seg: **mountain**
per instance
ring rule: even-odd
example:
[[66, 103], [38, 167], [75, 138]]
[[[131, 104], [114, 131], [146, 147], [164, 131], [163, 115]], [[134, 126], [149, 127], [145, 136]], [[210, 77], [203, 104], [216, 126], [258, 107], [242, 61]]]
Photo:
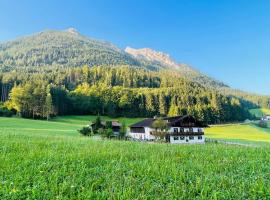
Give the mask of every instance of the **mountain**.
[[151, 69], [152, 68], [174, 70], [183, 77], [201, 84], [215, 88], [225, 87], [229, 87], [223, 83], [205, 75], [197, 70], [188, 65], [183, 63], [179, 63], [172, 59], [169, 55], [162, 52], [159, 52], [149, 48], [135, 49], [130, 47], [126, 47], [125, 51], [137, 59], [144, 65]]
[[215, 87], [222, 87], [226, 85], [203, 74], [186, 64], [176, 62], [167, 54], [147, 48], [141, 49], [134, 49], [127, 47], [124, 51], [111, 43], [100, 40], [90, 38], [82, 35], [74, 28], [69, 28], [69, 29], [62, 31], [49, 30], [0, 44], [0, 68], [33, 68], [50, 66], [63, 67], [79, 67], [85, 65], [93, 66], [98, 65], [109, 65], [113, 66], [118, 65], [128, 65], [137, 67], [141, 67], [152, 70], [175, 70], [181, 76], [204, 85]]
[[51, 30], [45, 31], [29, 36], [24, 37], [8, 42], [0, 44], [0, 67], [31, 67], [52, 66], [75, 67], [81, 66], [86, 64], [90, 66], [99, 65], [139, 65], [138, 61], [131, 56], [115, 46], [111, 43], [86, 37], [82, 35], [75, 29], [71, 28], [64, 31], [57, 31]]
[[[16, 79], [11, 72], [22, 74], [27, 70], [28, 76], [35, 72], [44, 73], [48, 67], [55, 74], [60, 76], [59, 69], [67, 68], [82, 67], [83, 65], [109, 67], [129, 66], [131, 68], [140, 68], [155, 71], [161, 71], [163, 70], [171, 72], [178, 77], [184, 78], [192, 82], [198, 83], [208, 89], [216, 91], [227, 96], [235, 96], [242, 100], [246, 103], [247, 107], [252, 107], [250, 103], [258, 105], [264, 104], [270, 106], [270, 97], [264, 101], [260, 100], [266, 98], [232, 89], [223, 83], [212, 78], [202, 73], [188, 65], [183, 63], [178, 63], [167, 54], [153, 50], [149, 48], [135, 49], [128, 47], [124, 50], [121, 49], [109, 42], [90, 38], [82, 35], [75, 28], [70, 28], [64, 31], [48, 30], [28, 36], [22, 37], [8, 42], [0, 43], [0, 76], [5, 73], [5, 80], [1, 80], [4, 85], [5, 96], [4, 100], [8, 98], [8, 92], [12, 87], [7, 82], [13, 85]], [[74, 81], [77, 77], [76, 75], [71, 75], [67, 78]], [[126, 82], [133, 81], [126, 78]], [[74, 83], [68, 83], [75, 87]], [[112, 82], [116, 81], [112, 78]]]
[[43, 67], [80, 67], [84, 65], [93, 66], [115, 66], [126, 65], [148, 69], [155, 71], [164, 70], [169, 70], [174, 71], [180, 76], [213, 89], [226, 90], [226, 93], [230, 94], [231, 88], [223, 83], [208, 76], [202, 73], [188, 65], [183, 63], [179, 63], [174, 60], [167, 54], [153, 50], [149, 48], [135, 49], [128, 47], [124, 50], [121, 49], [109, 42], [104, 41], [91, 38], [82, 35], [75, 28], [71, 28], [61, 31], [49, 30], [16, 39], [8, 42], [0, 43], [0, 70], [4, 71], [21, 68], [19, 69], [35, 68], [37, 71]]

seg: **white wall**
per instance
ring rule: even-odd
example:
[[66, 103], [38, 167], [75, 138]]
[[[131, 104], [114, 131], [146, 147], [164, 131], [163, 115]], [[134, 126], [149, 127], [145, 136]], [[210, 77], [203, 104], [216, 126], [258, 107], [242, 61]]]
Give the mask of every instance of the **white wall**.
[[270, 120], [270, 116], [265, 116], [267, 117], [263, 117], [261, 120], [265, 121], [269, 121]]
[[151, 135], [150, 132], [155, 130], [148, 127], [145, 127], [145, 133], [134, 133], [130, 132], [129, 135], [133, 138], [141, 140], [154, 140], [155, 138], [155, 136]]
[[[141, 140], [155, 140], [155, 136], [151, 135], [150, 132], [155, 131], [155, 130], [149, 127], [145, 127], [145, 133], [134, 133], [130, 132], [129, 135], [133, 138]], [[186, 143], [184, 144], [191, 143], [204, 143], [205, 139], [204, 140], [204, 135], [202, 135], [202, 140], [200, 140], [199, 141], [198, 136], [193, 136], [194, 138], [194, 140], [190, 140], [189, 137], [190, 136], [184, 136], [185, 138], [184, 140], [180, 140], [180, 139], [177, 141], [173, 140], [174, 136], [169, 136], [171, 137], [170, 139], [171, 143], [179, 144]], [[199, 133], [199, 129], [200, 129], [202, 133], [204, 130], [205, 129], [201, 128], [194, 127], [196, 128], [193, 128], [193, 132], [197, 133], [198, 131]], [[178, 130], [178, 132], [180, 132], [180, 128], [178, 127], [172, 127], [167, 131], [171, 133], [175, 132], [174, 131], [174, 128], [177, 128]], [[189, 128], [184, 128], [185, 133], [186, 132], [189, 132]], [[181, 137], [179, 136], [178, 136], [179, 138]], [[188, 143], [187, 141], [188, 139]]]
[[[189, 138], [191, 136], [183, 136], [184, 138], [184, 140], [180, 140], [180, 136], [170, 136], [170, 143], [175, 144], [192, 144], [199, 143], [203, 143], [205, 142], [205, 138], [204, 135], [201, 135], [202, 139], [201, 140], [197, 138], [200, 136], [193, 136], [194, 138], [193, 140]], [[174, 137], [177, 137], [178, 139], [179, 140], [175, 140]]]

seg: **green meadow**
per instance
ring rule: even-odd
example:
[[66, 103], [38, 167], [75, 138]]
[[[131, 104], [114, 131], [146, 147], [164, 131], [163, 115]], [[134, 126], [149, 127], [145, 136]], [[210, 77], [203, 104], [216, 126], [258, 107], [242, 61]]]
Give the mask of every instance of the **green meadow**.
[[[262, 142], [266, 143], [270, 142], [270, 128], [261, 128], [256, 125], [253, 123], [245, 123], [241, 124], [234, 124], [222, 125], [210, 126], [212, 127], [206, 129], [205, 132], [207, 138], [226, 140], [248, 142], [257, 142]], [[270, 127], [270, 123], [268, 123], [268, 127]]]
[[[80, 136], [76, 130], [87, 124], [96, 116], [66, 116], [56, 118], [51, 121], [45, 121], [16, 118], [0, 118], [0, 199], [270, 199], [270, 146], [264, 145], [255, 147], [236, 145], [209, 143], [202, 145], [177, 145], [108, 140], [102, 140]], [[206, 137], [220, 139], [236, 139], [246, 141], [270, 141], [270, 131], [259, 128], [252, 124], [217, 126], [206, 129]], [[118, 121], [125, 121], [127, 125], [136, 122], [139, 118], [131, 119], [119, 118]]]
[[250, 113], [254, 115], [258, 118], [260, 118], [266, 115], [270, 115], [270, 109], [263, 108], [259, 108], [257, 109], [252, 109], [251, 108]]

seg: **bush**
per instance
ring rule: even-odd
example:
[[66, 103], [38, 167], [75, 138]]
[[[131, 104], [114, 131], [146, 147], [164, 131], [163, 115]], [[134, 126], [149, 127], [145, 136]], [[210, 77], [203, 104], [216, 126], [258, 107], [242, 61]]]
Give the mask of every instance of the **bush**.
[[266, 121], [261, 120], [257, 125], [262, 128], [268, 128], [268, 125]]
[[92, 131], [90, 127], [83, 127], [82, 129], [78, 130], [79, 133], [85, 136], [92, 136]]
[[99, 129], [102, 128], [101, 119], [99, 115], [98, 115], [94, 122], [93, 131], [94, 135], [95, 134], [99, 133]]
[[11, 117], [14, 113], [14, 112], [3, 106], [0, 106], [0, 116], [9, 117]]
[[99, 129], [99, 134], [103, 137], [109, 138], [113, 136], [113, 130], [110, 128], [106, 129]]

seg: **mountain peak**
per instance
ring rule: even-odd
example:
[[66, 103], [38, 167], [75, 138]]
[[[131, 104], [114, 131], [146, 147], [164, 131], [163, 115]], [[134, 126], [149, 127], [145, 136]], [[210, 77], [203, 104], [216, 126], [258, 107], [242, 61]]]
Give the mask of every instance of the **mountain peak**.
[[65, 31], [72, 34], [77, 35], [79, 35], [80, 34], [77, 29], [76, 29], [72, 27], [69, 28], [65, 30]]
[[124, 51], [132, 55], [136, 58], [143, 58], [149, 61], [156, 62], [158, 62], [172, 67], [177, 68], [179, 64], [172, 59], [169, 54], [164, 53], [162, 52], [156, 51], [150, 48], [135, 49], [130, 47], [127, 47]]

